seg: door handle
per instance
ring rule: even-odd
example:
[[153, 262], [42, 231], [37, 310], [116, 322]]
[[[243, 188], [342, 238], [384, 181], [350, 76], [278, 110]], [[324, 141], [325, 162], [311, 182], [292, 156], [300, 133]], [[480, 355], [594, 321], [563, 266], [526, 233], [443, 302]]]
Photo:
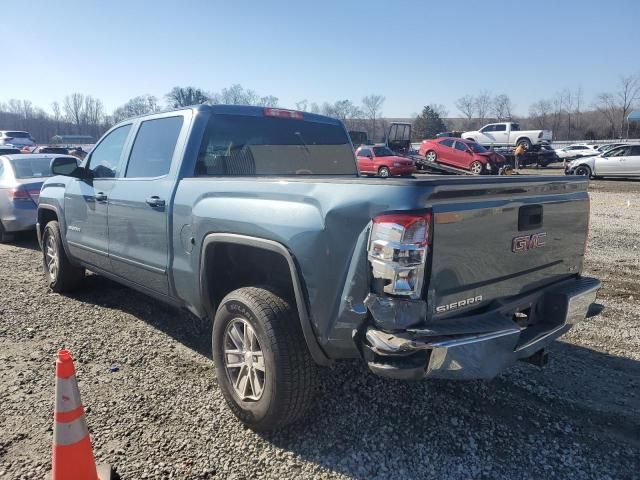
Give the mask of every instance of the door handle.
[[157, 196], [151, 196], [146, 198], [146, 202], [149, 206], [154, 207], [164, 207], [165, 205], [165, 200], [161, 199]]
[[107, 199], [107, 195], [102, 192], [97, 192], [95, 195], [95, 200], [98, 202], [105, 202]]

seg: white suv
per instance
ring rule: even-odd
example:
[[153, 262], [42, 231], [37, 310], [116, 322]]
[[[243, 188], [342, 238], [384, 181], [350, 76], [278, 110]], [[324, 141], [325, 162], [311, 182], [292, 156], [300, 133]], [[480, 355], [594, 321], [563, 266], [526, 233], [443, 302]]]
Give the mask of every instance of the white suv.
[[554, 150], [560, 159], [571, 159], [580, 157], [597, 155], [600, 153], [593, 145], [583, 144], [573, 144], [560, 149]]
[[34, 146], [35, 142], [30, 133], [23, 131], [0, 131], [0, 145], [12, 145], [19, 148], [27, 146]]

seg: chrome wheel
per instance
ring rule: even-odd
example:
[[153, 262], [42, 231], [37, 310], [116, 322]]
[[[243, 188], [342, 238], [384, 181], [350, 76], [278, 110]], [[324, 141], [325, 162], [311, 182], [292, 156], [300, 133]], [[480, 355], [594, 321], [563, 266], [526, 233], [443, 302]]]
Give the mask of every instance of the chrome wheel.
[[434, 151], [431, 151], [427, 152], [426, 158], [428, 161], [435, 162], [437, 157], [436, 153]]
[[48, 235], [46, 241], [45, 261], [47, 266], [47, 269], [52, 281], [54, 281], [57, 279], [59, 268], [59, 258], [56, 241], [53, 235]]
[[244, 401], [256, 401], [260, 399], [264, 390], [266, 371], [263, 353], [254, 330], [247, 320], [240, 318], [235, 318], [227, 325], [224, 337], [224, 350], [223, 355], [226, 374], [237, 396]]
[[476, 161], [471, 164], [470, 169], [471, 173], [478, 175], [482, 172], [483, 167], [482, 163]]
[[385, 178], [389, 177], [390, 176], [390, 172], [389, 171], [386, 167], [382, 167], [379, 171], [379, 176]]

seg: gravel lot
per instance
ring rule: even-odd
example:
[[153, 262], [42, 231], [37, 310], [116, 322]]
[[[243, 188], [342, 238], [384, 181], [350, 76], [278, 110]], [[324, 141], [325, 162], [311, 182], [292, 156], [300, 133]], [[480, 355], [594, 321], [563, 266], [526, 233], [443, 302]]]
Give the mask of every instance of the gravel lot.
[[112, 463], [124, 479], [155, 478], [447, 478], [590, 478], [597, 479], [640, 478], [640, 182], [598, 181], [592, 184], [592, 212], [587, 271], [606, 282], [600, 298], [607, 308], [602, 315], [580, 325], [553, 347], [549, 365], [543, 370], [521, 363], [495, 380], [460, 383], [444, 381], [405, 383], [386, 381], [366, 372], [360, 364], [340, 364], [328, 375], [307, 423], [276, 434], [258, 435], [244, 428], [232, 417], [217, 386], [210, 356], [210, 325], [95, 275], [87, 278], [87, 288], [69, 298], [45, 291], [36, 240], [28, 235], [12, 245], [0, 245], [0, 478], [45, 478], [50, 469], [55, 353], [62, 346], [72, 349], [98, 461]]

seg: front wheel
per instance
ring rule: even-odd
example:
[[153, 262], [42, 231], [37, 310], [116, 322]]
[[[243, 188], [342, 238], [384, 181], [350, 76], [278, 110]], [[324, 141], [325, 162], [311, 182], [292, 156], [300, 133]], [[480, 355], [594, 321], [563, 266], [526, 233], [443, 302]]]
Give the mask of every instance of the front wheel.
[[57, 221], [49, 221], [45, 227], [42, 240], [43, 265], [48, 285], [53, 292], [60, 293], [76, 290], [80, 285], [85, 276], [85, 272], [84, 268], [74, 266], [70, 262], [62, 245], [59, 225]]
[[577, 175], [591, 177], [592, 173], [590, 168], [589, 167], [585, 165], [581, 165], [575, 169], [575, 175]]
[[427, 161], [434, 162], [437, 160], [437, 155], [435, 151], [431, 150], [430, 150], [426, 153], [425, 157]]
[[230, 293], [222, 300], [215, 316], [212, 339], [213, 354], [218, 382], [227, 403], [236, 417], [251, 428], [258, 431], [273, 430], [294, 422], [302, 417], [313, 399], [317, 377], [316, 366], [307, 348], [297, 314], [287, 301], [268, 290], [256, 287], [244, 287]]
[[378, 174], [380, 177], [385, 178], [390, 177], [390, 170], [386, 167], [380, 167]]
[[484, 167], [482, 163], [479, 161], [475, 161], [471, 163], [470, 168], [471, 173], [475, 175], [480, 175], [482, 172]]

